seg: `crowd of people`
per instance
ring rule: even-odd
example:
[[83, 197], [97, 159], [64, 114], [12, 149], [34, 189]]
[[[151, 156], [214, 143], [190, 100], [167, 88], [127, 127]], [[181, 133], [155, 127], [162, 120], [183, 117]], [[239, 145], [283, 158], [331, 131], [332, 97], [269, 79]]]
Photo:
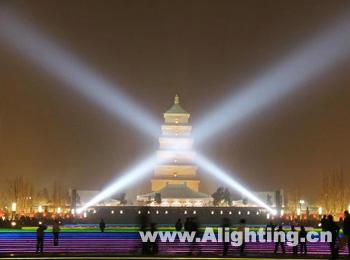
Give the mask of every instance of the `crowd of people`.
[[[333, 259], [337, 257], [341, 247], [347, 246], [350, 257], [350, 215], [348, 211], [344, 211], [344, 218], [340, 218], [338, 222], [334, 221], [334, 217], [331, 215], [324, 215], [321, 220], [320, 223], [322, 231], [329, 231], [332, 235], [332, 239], [329, 244], [331, 255]], [[18, 220], [18, 226], [23, 225], [28, 225], [33, 224], [37, 226], [36, 232], [37, 238], [36, 252], [44, 252], [44, 246], [45, 230], [47, 230], [47, 225], [52, 225], [53, 243], [54, 247], [59, 245], [59, 235], [61, 230], [60, 225], [61, 223], [59, 219], [47, 219], [45, 223], [42, 219], [24, 217]], [[294, 255], [301, 254], [307, 254], [308, 251], [306, 239], [307, 235], [307, 231], [303, 225], [292, 223], [290, 226], [290, 230], [298, 233], [299, 241], [297, 245], [293, 246], [292, 251]], [[180, 218], [175, 224], [175, 230], [179, 232], [183, 231], [194, 232], [199, 236], [199, 225], [197, 217], [188, 217], [183, 224]], [[157, 224], [149, 222], [148, 216], [141, 216], [140, 228], [142, 232], [147, 230], [155, 233]], [[147, 243], [143, 243], [142, 254], [156, 254], [158, 251], [158, 241]], [[275, 225], [271, 222], [266, 225], [266, 235], [268, 231], [273, 233], [278, 232], [285, 232], [283, 224]], [[284, 241], [278, 239], [273, 241], [275, 244], [274, 253], [277, 254], [280, 247], [284, 255], [286, 253], [285, 242]], [[223, 218], [221, 227], [226, 228], [231, 228], [231, 222], [229, 218]], [[7, 219], [0, 219], [0, 227], [11, 227], [11, 221]], [[236, 230], [243, 232], [246, 225], [245, 219], [241, 219]], [[227, 255], [230, 242], [223, 242], [223, 256]], [[245, 255], [245, 248], [246, 244], [243, 240], [239, 248], [240, 255]], [[101, 232], [105, 232], [106, 226], [105, 220], [101, 219], [99, 226]], [[195, 239], [190, 248], [190, 255], [196, 246]], [[343, 234], [344, 235], [340, 236], [341, 229]]]

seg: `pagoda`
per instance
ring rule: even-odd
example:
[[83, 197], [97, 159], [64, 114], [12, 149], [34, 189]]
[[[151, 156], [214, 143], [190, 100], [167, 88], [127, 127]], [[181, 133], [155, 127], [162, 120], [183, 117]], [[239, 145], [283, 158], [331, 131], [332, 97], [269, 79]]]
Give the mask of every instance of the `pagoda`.
[[161, 128], [161, 135], [159, 138], [159, 148], [157, 152], [158, 162], [154, 170], [154, 175], [151, 181], [151, 193], [138, 196], [138, 201], [151, 201], [158, 192], [162, 199], [162, 205], [167, 206], [198, 206], [207, 204], [212, 200], [209, 195], [199, 192], [200, 181], [197, 176], [197, 172], [198, 168], [194, 161], [195, 153], [193, 149], [193, 139], [191, 135], [192, 127], [189, 123], [190, 114], [180, 105], [180, 99], [177, 94], [174, 99], [174, 103], [164, 114], [164, 122]]

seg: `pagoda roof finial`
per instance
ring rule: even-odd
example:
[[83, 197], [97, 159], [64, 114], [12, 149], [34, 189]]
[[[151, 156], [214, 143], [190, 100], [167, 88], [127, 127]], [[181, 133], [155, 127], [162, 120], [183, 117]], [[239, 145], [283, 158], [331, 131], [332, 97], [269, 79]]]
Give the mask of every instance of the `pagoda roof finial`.
[[179, 94], [176, 94], [174, 100], [174, 104], [179, 104], [180, 103], [180, 99], [178, 95]]
[[174, 99], [174, 103], [171, 108], [166, 111], [165, 114], [190, 114], [182, 108], [180, 104], [180, 100], [179, 95], [176, 94]]

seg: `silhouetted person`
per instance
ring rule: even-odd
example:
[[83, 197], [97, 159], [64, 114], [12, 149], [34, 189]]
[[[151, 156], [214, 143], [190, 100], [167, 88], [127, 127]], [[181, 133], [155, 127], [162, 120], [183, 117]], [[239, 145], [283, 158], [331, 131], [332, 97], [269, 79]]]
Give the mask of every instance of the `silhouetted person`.
[[56, 219], [54, 222], [52, 229], [53, 235], [54, 246], [58, 246], [59, 244], [59, 238], [60, 228], [59, 221]]
[[179, 232], [180, 231], [182, 230], [183, 226], [182, 221], [181, 223], [181, 219], [178, 219], [175, 225], [175, 230]]
[[[276, 254], [278, 250], [279, 245], [281, 245], [283, 255], [284, 253], [285, 255], [285, 244], [283, 240], [280, 235], [279, 235], [275, 233], [273, 234], [275, 243], [275, 248], [274, 253]], [[277, 232], [282, 232], [284, 233], [283, 227], [281, 224], [277, 230]]]
[[273, 235], [275, 230], [275, 226], [271, 220], [266, 226], [265, 233], [265, 239], [267, 239], [267, 235], [269, 231], [269, 227], [270, 229], [270, 230], [272, 238], [273, 238]]
[[326, 231], [330, 231], [332, 235], [332, 240], [330, 243], [330, 247], [332, 259], [333, 259], [337, 258], [338, 254], [338, 249], [336, 244], [339, 232], [339, 228], [337, 224], [335, 223], [332, 215], [328, 215], [327, 222], [328, 220], [328, 230]]
[[[139, 217], [140, 232], [142, 232], [144, 233], [150, 230], [150, 225], [151, 219], [150, 221], [150, 216], [148, 213], [150, 209], [149, 207], [142, 207], [140, 211], [141, 211]], [[150, 242], [148, 241], [144, 242], [141, 240], [141, 249], [142, 255], [146, 255], [150, 253]], [[141, 237], [139, 238], [141, 239]]]
[[328, 222], [327, 215], [323, 215], [322, 219], [321, 220], [321, 225], [322, 231], [327, 231], [329, 229], [328, 225], [329, 227]]
[[[153, 242], [150, 242], [149, 248], [149, 252], [154, 255], [158, 253], [158, 238], [155, 238], [157, 239]], [[150, 230], [151, 234], [153, 235], [156, 230], [156, 225], [155, 223], [151, 223]]]
[[99, 224], [99, 227], [102, 233], [103, 232], [104, 232], [106, 225], [104, 220], [102, 218]]
[[189, 232], [194, 232], [195, 234], [194, 238], [192, 242], [191, 247], [189, 254], [192, 255], [193, 252], [196, 247], [197, 249], [197, 243], [196, 239], [199, 237], [199, 233], [198, 231], [199, 225], [196, 218], [194, 216], [193, 218], [189, 218], [188, 227], [189, 225]]
[[242, 234], [242, 243], [240, 247], [240, 254], [242, 255], [244, 254], [245, 246], [245, 239], [244, 235], [245, 225], [246, 222], [245, 219], [241, 219], [240, 222], [240, 224], [237, 230], [237, 231], [242, 232], [243, 236]]
[[301, 254], [307, 254], [307, 245], [306, 243], [307, 231], [306, 231], [304, 226], [301, 226], [300, 228], [299, 235], [300, 251]]
[[190, 218], [186, 218], [184, 225], [184, 230], [189, 232], [191, 227], [189, 226], [191, 226], [191, 222]]
[[39, 250], [42, 254], [44, 246], [44, 241], [45, 231], [47, 228], [47, 226], [42, 224], [40, 224], [37, 229], [36, 231], [37, 239], [36, 251], [38, 254]]
[[[230, 228], [231, 224], [230, 220], [227, 218], [223, 218], [222, 225], [222, 227], [223, 231], [222, 229], [223, 234], [225, 234], [225, 230]], [[227, 254], [230, 243], [230, 241], [225, 241], [225, 235], [223, 238], [223, 256], [226, 256]]]
[[347, 240], [348, 252], [349, 257], [350, 255], [350, 215], [348, 211], [346, 211], [345, 210], [344, 215], [343, 232]]
[[[298, 253], [298, 245], [299, 243], [298, 244], [292, 247], [293, 255], [297, 255]], [[296, 230], [294, 225], [291, 225], [291, 232], [296, 232]], [[301, 241], [297, 241], [299, 242]]]

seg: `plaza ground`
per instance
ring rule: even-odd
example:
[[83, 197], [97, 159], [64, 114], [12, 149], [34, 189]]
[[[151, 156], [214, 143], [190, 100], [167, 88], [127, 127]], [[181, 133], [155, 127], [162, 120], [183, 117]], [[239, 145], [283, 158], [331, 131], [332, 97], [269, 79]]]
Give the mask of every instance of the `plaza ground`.
[[[59, 246], [53, 246], [52, 234], [50, 228], [47, 231], [45, 238], [44, 254], [39, 255], [35, 253], [36, 247], [36, 238], [35, 227], [28, 227], [21, 230], [7, 229], [0, 229], [0, 258], [23, 259], [36, 259], [40, 256], [40, 259], [141, 259], [141, 242], [136, 227], [131, 225], [127, 226], [111, 226], [107, 228], [105, 233], [101, 233], [95, 224], [87, 226], [63, 226]], [[185, 259], [189, 257], [189, 252], [193, 252], [191, 259], [202, 259], [200, 257], [207, 259], [215, 259], [222, 256], [223, 243], [201, 242], [196, 244], [175, 242], [176, 243], [164, 243], [158, 242], [159, 252], [156, 259]], [[274, 243], [247, 243], [245, 257], [262, 259], [273, 258], [282, 258], [286, 259], [293, 258], [291, 247], [286, 246], [287, 253], [283, 256], [280, 252], [277, 255], [273, 254], [274, 248]], [[308, 245], [308, 254], [307, 258], [317, 259], [322, 258], [329, 258], [330, 253], [329, 248], [327, 243], [313, 243]], [[230, 246], [227, 258], [234, 259], [239, 258], [239, 248]], [[173, 230], [173, 227], [166, 226], [158, 228], [161, 230]], [[339, 253], [344, 257], [346, 252], [342, 249]], [[156, 256], [150, 256], [150, 258], [142, 257], [142, 259], [152, 259]], [[301, 259], [306, 257], [305, 256], [299, 256], [295, 258]]]

